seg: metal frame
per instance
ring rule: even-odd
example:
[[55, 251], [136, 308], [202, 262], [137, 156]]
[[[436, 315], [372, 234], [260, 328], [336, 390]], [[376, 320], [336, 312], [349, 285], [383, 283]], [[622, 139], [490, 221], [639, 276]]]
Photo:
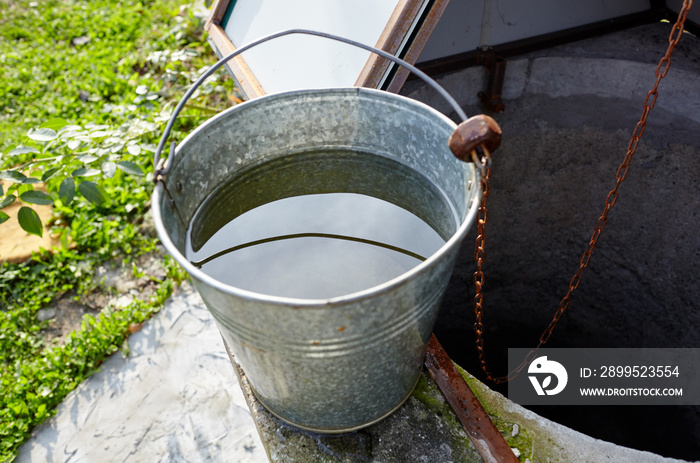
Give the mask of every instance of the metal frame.
[[[450, 0], [398, 0], [391, 17], [375, 45], [376, 48], [398, 57], [411, 64], [415, 64], [416, 61], [447, 5]], [[355, 86], [383, 89], [397, 93], [403, 85], [409, 74], [407, 69], [394, 67], [391, 62], [380, 56], [372, 53], [355, 81]], [[211, 13], [205, 25], [211, 43], [217, 54], [222, 58], [237, 50], [225, 32], [227, 11], [232, 0], [216, 0], [212, 7]], [[227, 68], [248, 98], [255, 98], [267, 94], [255, 76], [255, 71], [251, 69], [242, 57], [238, 56], [227, 63]]]
[[[659, 1], [652, 0], [652, 7], [648, 10], [619, 17], [540, 35], [501, 44], [491, 47], [488, 51], [501, 57], [506, 58], [571, 42], [599, 36], [621, 30], [665, 20], [675, 20], [678, 13], [665, 5], [663, 0]], [[479, 65], [480, 56], [485, 50], [475, 49], [474, 50], [437, 59], [418, 62], [417, 67], [430, 75], [435, 75], [477, 65]], [[694, 17], [689, 16], [684, 29], [695, 35], [700, 35], [700, 23], [692, 21]], [[700, 14], [696, 15], [700, 18]]]

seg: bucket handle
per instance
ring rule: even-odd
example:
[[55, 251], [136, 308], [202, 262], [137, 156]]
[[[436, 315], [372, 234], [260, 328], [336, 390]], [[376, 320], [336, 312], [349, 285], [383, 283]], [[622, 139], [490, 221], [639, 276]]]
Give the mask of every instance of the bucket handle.
[[202, 83], [228, 61], [251, 48], [275, 38], [293, 34], [302, 34], [322, 37], [352, 45], [367, 50], [404, 67], [419, 77], [439, 93], [449, 104], [463, 122], [467, 120], [466, 114], [451, 95], [433, 79], [413, 65], [389, 53], [353, 40], [322, 32], [303, 29], [290, 29], [265, 36], [239, 48], [221, 59], [204, 73], [199, 78], [188, 90], [175, 108], [165, 129], [154, 156], [154, 182], [156, 182], [169, 172], [175, 152], [176, 143], [172, 141], [167, 159], [161, 156], [164, 147], [177, 117], [191, 96]]

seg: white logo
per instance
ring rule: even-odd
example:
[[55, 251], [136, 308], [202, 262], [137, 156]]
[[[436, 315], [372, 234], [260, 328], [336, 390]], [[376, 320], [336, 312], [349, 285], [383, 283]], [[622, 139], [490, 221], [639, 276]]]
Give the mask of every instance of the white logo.
[[[568, 375], [566, 370], [563, 365], [555, 361], [547, 359], [547, 356], [543, 356], [534, 360], [530, 365], [528, 369], [528, 373], [533, 374], [529, 378], [538, 395], [555, 395], [561, 392], [566, 386], [568, 379]], [[555, 388], [548, 389], [552, 381], [552, 376], [556, 377], [557, 380]], [[538, 379], [538, 375], [543, 377], [541, 384]], [[542, 374], [548, 374], [544, 377]]]

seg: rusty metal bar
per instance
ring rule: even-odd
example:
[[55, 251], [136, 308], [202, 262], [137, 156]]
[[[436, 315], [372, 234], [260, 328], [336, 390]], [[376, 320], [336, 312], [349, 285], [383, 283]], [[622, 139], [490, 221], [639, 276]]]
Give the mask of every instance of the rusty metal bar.
[[434, 335], [433, 335], [428, 343], [425, 364], [431, 377], [436, 383], [455, 413], [471, 441], [486, 463], [519, 463], [518, 459], [482, 406]]
[[484, 66], [488, 72], [488, 82], [486, 92], [479, 92], [478, 95], [487, 111], [497, 113], [501, 112], [506, 108], [501, 99], [505, 76], [506, 64], [506, 60], [502, 57], [496, 54], [493, 50], [489, 49], [481, 52], [477, 56], [477, 64]]

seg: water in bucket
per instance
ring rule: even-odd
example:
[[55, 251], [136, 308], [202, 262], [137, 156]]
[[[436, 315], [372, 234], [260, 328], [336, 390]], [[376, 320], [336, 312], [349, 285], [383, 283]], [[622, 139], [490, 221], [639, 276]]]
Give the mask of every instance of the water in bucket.
[[[267, 295], [306, 299], [325, 299], [352, 293], [373, 287], [399, 276], [419, 264], [441, 247], [457, 228], [458, 218], [440, 191], [423, 176], [397, 161], [360, 152], [328, 150], [300, 154], [255, 166], [233, 176], [206, 199], [197, 212], [189, 230], [186, 253], [188, 260], [209, 275], [228, 285]], [[280, 185], [288, 185], [281, 192]]]

